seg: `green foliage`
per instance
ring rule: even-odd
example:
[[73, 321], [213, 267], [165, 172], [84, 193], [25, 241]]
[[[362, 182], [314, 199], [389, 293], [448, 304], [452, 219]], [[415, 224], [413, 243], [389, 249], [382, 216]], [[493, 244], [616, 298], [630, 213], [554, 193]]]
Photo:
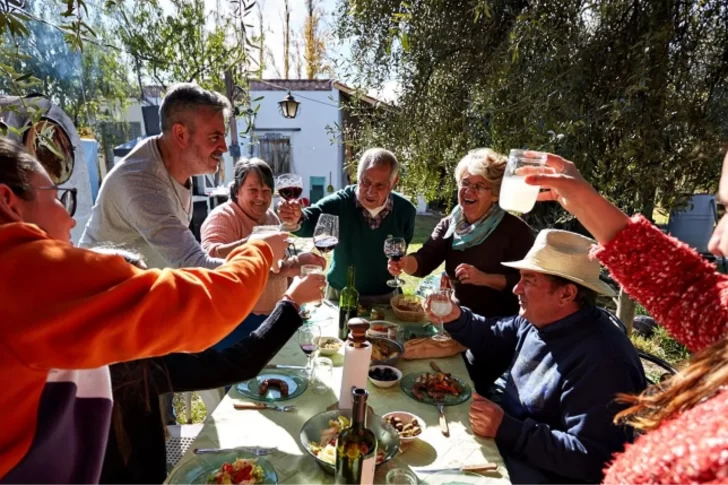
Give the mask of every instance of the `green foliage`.
[[[33, 2], [28, 2], [24, 11], [17, 10], [0, 13], [0, 22], [17, 17], [23, 20], [23, 30], [8, 28], [0, 38], [0, 70], [4, 75], [0, 77], [0, 92], [21, 96], [33, 93], [41, 93], [47, 96], [64, 110], [79, 128], [90, 126], [93, 122], [109, 118], [107, 108], [111, 106], [123, 106], [130, 94], [126, 64], [114, 49], [100, 46], [111, 41], [104, 19], [100, 15], [89, 16], [85, 2]], [[78, 38], [92, 35], [94, 39], [83, 50], [79, 50]], [[40, 117], [31, 102], [21, 107], [30, 114], [32, 119]], [[71, 17], [79, 14], [83, 10], [83, 20], [79, 20], [80, 30], [72, 33], [75, 22]], [[41, 133], [41, 141], [46, 138]]]
[[206, 88], [224, 92], [224, 71], [244, 65], [247, 60], [245, 46], [255, 47], [245, 35], [245, 29], [250, 26], [244, 23], [243, 17], [249, 13], [252, 1], [239, 0], [233, 3], [241, 14], [227, 15], [210, 27], [211, 17], [205, 13], [205, 0], [170, 0], [173, 11], [173, 15], [166, 15], [157, 0], [145, 2], [135, 2], [131, 5], [121, 4], [115, 6], [113, 13], [117, 16], [118, 24], [116, 31], [126, 51], [130, 53], [140, 76], [148, 76], [164, 88], [175, 82], [195, 82]]
[[[650, 216], [655, 203], [666, 210], [681, 204], [689, 192], [716, 189], [721, 157], [721, 143], [728, 139], [728, 28], [728, 11], [723, 1], [688, 1], [562, 0], [543, 2], [523, 0], [340, 0], [337, 35], [353, 44], [348, 75], [360, 85], [379, 87], [393, 78], [402, 89], [396, 108], [364, 116], [364, 124], [348, 137], [358, 150], [377, 144], [395, 150], [406, 168], [405, 190], [420, 193], [432, 200], [454, 192], [453, 168], [469, 149], [486, 145], [505, 153], [512, 148], [526, 147], [554, 151], [574, 161], [590, 182], [628, 212], [643, 211]], [[536, 227], [567, 221], [561, 210], [545, 205], [529, 216]]]

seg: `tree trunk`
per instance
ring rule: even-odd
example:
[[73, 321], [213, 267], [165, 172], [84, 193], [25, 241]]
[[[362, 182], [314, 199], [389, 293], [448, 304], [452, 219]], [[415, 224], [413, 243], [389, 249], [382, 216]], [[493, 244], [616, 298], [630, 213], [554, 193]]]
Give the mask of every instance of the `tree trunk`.
[[289, 1], [285, 0], [284, 7], [284, 48], [283, 59], [284, 63], [283, 67], [284, 71], [284, 79], [289, 79], [290, 65], [290, 36], [291, 32], [290, 23], [290, 10]]

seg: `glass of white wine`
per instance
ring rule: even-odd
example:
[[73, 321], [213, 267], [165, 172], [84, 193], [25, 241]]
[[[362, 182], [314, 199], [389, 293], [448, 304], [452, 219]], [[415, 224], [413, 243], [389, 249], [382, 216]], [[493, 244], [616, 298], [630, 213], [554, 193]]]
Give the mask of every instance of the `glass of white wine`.
[[437, 333], [433, 337], [434, 340], [441, 341], [446, 341], [451, 339], [445, 332], [442, 318], [451, 313], [453, 304], [451, 299], [452, 291], [453, 290], [441, 288], [429, 295], [430, 303], [430, 311], [439, 318], [439, 324], [437, 327]]

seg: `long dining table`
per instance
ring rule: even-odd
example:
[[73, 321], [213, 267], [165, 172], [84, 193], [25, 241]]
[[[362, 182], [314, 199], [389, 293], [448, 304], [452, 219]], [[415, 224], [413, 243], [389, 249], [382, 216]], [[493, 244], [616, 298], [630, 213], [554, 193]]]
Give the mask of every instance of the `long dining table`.
[[[313, 393], [311, 385], [301, 396], [275, 404], [297, 406], [296, 412], [281, 412], [270, 410], [235, 410], [234, 403], [248, 400], [233, 387], [214, 411], [204, 422], [201, 432], [169, 476], [191, 460], [204, 460], [205, 455], [196, 455], [192, 451], [197, 448], [274, 447], [278, 450], [264, 458], [275, 468], [280, 484], [293, 484], [334, 483], [334, 477], [323, 471], [299, 442], [300, 431], [306, 421], [338, 401], [343, 369], [344, 354], [343, 347], [332, 359], [334, 367], [324, 393]], [[407, 396], [398, 384], [390, 388], [378, 388], [368, 381], [369, 403], [375, 415], [380, 416], [393, 411], [406, 411], [422, 418], [426, 426], [417, 440], [406, 445], [392, 460], [377, 467], [374, 483], [386, 483], [385, 478], [388, 471], [395, 468], [404, 468], [415, 472], [421, 482], [429, 476], [417, 469], [453, 467], [490, 463], [498, 464], [497, 471], [483, 474], [485, 482], [497, 484], [510, 484], [508, 473], [494, 440], [478, 437], [471, 430], [468, 415], [471, 399], [461, 404], [444, 408], [449, 424], [449, 437], [442, 434], [439, 424], [439, 413], [435, 406], [419, 402]], [[462, 356], [456, 355], [448, 358], [413, 360], [400, 359], [396, 366], [403, 374], [432, 372], [429, 363], [434, 360], [440, 368], [472, 386]], [[328, 302], [315, 308], [305, 325], [320, 325], [322, 336], [336, 336], [338, 332], [338, 309]], [[303, 365], [306, 361], [294, 335], [272, 360], [270, 364], [289, 365]], [[390, 309], [385, 309], [386, 320], [404, 326], [405, 336], [416, 327], [427, 324], [403, 322], [394, 317]]]

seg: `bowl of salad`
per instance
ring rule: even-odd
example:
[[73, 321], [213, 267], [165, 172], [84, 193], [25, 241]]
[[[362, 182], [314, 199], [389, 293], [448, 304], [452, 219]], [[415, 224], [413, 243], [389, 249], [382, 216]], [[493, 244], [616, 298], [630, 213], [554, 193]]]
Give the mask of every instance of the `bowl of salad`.
[[197, 455], [183, 462], [169, 478], [167, 483], [174, 484], [217, 484], [248, 485], [267, 484], [274, 485], [278, 483], [277, 473], [273, 467], [267, 460], [252, 453], [241, 450], [233, 450], [223, 453]]
[[[351, 410], [333, 410], [320, 413], [312, 417], [304, 424], [300, 434], [300, 442], [303, 449], [311, 455], [322, 469], [328, 473], [333, 475], [335, 471], [335, 465], [336, 453], [335, 449], [336, 439], [341, 431], [351, 425]], [[388, 423], [379, 416], [372, 414], [368, 414], [366, 426], [375, 434], [378, 443], [377, 466], [384, 464], [393, 458], [399, 450], [400, 444], [398, 432]]]

